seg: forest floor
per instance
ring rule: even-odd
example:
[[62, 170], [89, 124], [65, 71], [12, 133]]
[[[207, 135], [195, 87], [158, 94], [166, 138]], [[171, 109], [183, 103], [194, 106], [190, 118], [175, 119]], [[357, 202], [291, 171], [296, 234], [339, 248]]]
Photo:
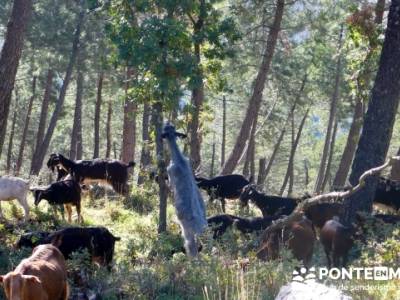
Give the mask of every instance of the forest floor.
[[[233, 230], [229, 230], [220, 241], [214, 241], [210, 231], [201, 236], [203, 248], [198, 260], [190, 260], [184, 254], [179, 252], [182, 243], [172, 203], [168, 205], [168, 234], [158, 235], [157, 230], [158, 217], [156, 187], [149, 183], [146, 187], [133, 189], [131, 196], [125, 198], [117, 197], [113, 194], [92, 196], [86, 195], [83, 200], [82, 214], [84, 218], [84, 226], [105, 226], [116, 236], [121, 237], [121, 241], [116, 244], [113, 269], [110, 273], [104, 268], [91, 265], [87, 260], [87, 253], [78, 253], [72, 260], [68, 261], [69, 277], [72, 294], [101, 295], [102, 299], [274, 299], [281, 286], [292, 281], [292, 272], [299, 263], [292, 258], [289, 251], [283, 251], [281, 259], [269, 262], [261, 262], [254, 256], [259, 240], [256, 234], [243, 235]], [[3, 211], [7, 221], [0, 224], [0, 273], [3, 274], [13, 269], [23, 257], [29, 256], [30, 249], [15, 250], [13, 246], [23, 232], [37, 230], [52, 230], [69, 225], [59, 218], [54, 218], [51, 208], [43, 202], [35, 209], [31, 195], [28, 200], [32, 208], [30, 224], [21, 224], [17, 219], [22, 220], [22, 212], [17, 202], [2, 203]], [[367, 237], [367, 244], [357, 245], [352, 252], [351, 267], [360, 266], [400, 266], [400, 229], [392, 226], [384, 226], [374, 230], [371, 229]], [[349, 289], [345, 293], [356, 299], [400, 299], [400, 280], [380, 281], [354, 280], [329, 280], [324, 283], [338, 287], [345, 286]], [[326, 267], [326, 259], [318, 240], [313, 255], [313, 267]], [[229, 205], [230, 213], [243, 214], [233, 202]], [[208, 206], [208, 217], [218, 212], [217, 205]], [[1, 288], [0, 299], [5, 299]], [[252, 208], [249, 213], [255, 214]]]

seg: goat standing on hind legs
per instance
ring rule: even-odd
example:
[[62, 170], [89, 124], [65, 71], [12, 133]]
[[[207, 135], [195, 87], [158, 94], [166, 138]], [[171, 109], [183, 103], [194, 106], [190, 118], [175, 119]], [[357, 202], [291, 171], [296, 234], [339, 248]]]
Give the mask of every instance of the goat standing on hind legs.
[[204, 202], [199, 191], [192, 172], [188, 159], [182, 155], [176, 142], [176, 137], [186, 137], [184, 134], [176, 132], [174, 126], [167, 124], [164, 127], [162, 137], [167, 140], [171, 154], [171, 162], [167, 169], [169, 179], [174, 195], [176, 212], [180, 223], [185, 244], [186, 253], [193, 257], [198, 255], [198, 248], [196, 244], [196, 235], [201, 234], [207, 226], [205, 207]]

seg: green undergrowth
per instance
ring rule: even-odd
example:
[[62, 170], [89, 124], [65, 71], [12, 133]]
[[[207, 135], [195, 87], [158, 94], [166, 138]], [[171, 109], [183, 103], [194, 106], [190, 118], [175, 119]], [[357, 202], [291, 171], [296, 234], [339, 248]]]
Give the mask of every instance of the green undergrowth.
[[[198, 259], [190, 260], [180, 251], [183, 245], [173, 206], [170, 201], [168, 207], [168, 233], [157, 234], [158, 215], [156, 186], [149, 184], [143, 188], [137, 188], [125, 199], [107, 192], [100, 198], [84, 196], [82, 213], [85, 226], [105, 226], [115, 235], [121, 237], [121, 241], [116, 243], [114, 265], [110, 273], [106, 268], [100, 268], [89, 263], [87, 253], [76, 253], [72, 260], [68, 260], [69, 279], [72, 293], [77, 294], [83, 292], [89, 295], [101, 294], [103, 299], [211, 299], [274, 299], [281, 286], [291, 281], [293, 269], [300, 264], [292, 258], [290, 251], [283, 251], [280, 260], [268, 262], [259, 261], [254, 255], [260, 239], [254, 234], [243, 235], [234, 230], [229, 230], [220, 241], [214, 241], [209, 229], [200, 238], [203, 248]], [[41, 203], [39, 207], [34, 208], [33, 199], [29, 199], [32, 221], [26, 224], [22, 223], [22, 211], [17, 203], [2, 203], [3, 211], [7, 221], [0, 224], [0, 272], [3, 274], [13, 269], [25, 257], [29, 256], [30, 250], [25, 249], [17, 250], [13, 248], [20, 234], [27, 231], [40, 230], [51, 230], [70, 225], [61, 219], [59, 214], [55, 219], [53, 211], [46, 203]], [[366, 239], [366, 244], [358, 245], [352, 252], [351, 266], [399, 266], [400, 230], [393, 226], [382, 225], [378, 228], [371, 228]], [[346, 291], [355, 299], [400, 299], [399, 281], [375, 282], [367, 282], [353, 279], [344, 283], [350, 286], [371, 285], [381, 285], [380, 289], [365, 291]], [[321, 246], [317, 241], [313, 258], [313, 266], [325, 266], [326, 259]], [[217, 214], [218, 205], [214, 204], [209, 207], [208, 215]], [[232, 204], [229, 208], [231, 213], [244, 213]], [[343, 282], [331, 280], [325, 284], [337, 286]], [[251, 209], [247, 214], [254, 215], [256, 211]], [[1, 290], [0, 299], [5, 298]]]

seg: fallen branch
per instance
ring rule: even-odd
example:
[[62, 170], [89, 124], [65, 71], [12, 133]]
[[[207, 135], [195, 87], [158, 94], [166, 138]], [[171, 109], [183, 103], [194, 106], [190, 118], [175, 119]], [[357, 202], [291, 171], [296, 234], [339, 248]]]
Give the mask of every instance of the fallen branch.
[[378, 174], [387, 167], [392, 166], [396, 162], [400, 161], [400, 156], [395, 156], [388, 159], [383, 165], [370, 169], [366, 171], [361, 175], [359, 179], [359, 183], [355, 186], [346, 191], [336, 192], [331, 192], [324, 194], [315, 196], [305, 200], [298, 204], [296, 208], [291, 215], [284, 218], [280, 219], [275, 222], [265, 230], [262, 236], [262, 241], [272, 232], [276, 230], [283, 229], [288, 226], [294, 222], [299, 221], [303, 216], [306, 209], [313, 205], [317, 203], [332, 202], [342, 201], [360, 190], [364, 187], [366, 178]]

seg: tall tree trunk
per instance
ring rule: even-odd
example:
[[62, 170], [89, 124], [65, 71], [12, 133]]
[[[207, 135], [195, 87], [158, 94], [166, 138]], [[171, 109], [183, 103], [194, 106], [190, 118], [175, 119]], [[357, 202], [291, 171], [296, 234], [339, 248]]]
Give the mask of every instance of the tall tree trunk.
[[337, 117], [336, 119], [333, 130], [331, 141], [329, 149], [329, 155], [327, 163], [326, 171], [324, 176], [324, 180], [323, 180], [321, 189], [324, 191], [329, 179], [331, 178], [331, 167], [334, 153], [334, 149], [336, 137], [338, 126], [338, 122]]
[[[400, 97], [400, 0], [392, 0], [388, 17], [388, 23], [386, 31], [378, 69], [363, 127], [360, 139], [352, 167], [352, 171], [350, 177], [350, 182], [353, 186], [357, 183], [362, 173], [371, 168], [382, 164], [386, 157], [390, 142], [394, 123]], [[357, 211], [363, 211], [371, 212], [373, 199], [378, 181], [378, 176], [368, 178], [364, 188], [351, 196], [345, 200], [345, 212], [344, 221], [348, 224], [354, 220]]]
[[[73, 124], [71, 138], [70, 153], [69, 155], [72, 160], [78, 159], [82, 159], [82, 150], [78, 151], [79, 148], [82, 149], [82, 102], [83, 94], [84, 76], [82, 71], [83, 67], [83, 55], [80, 50], [77, 67], [76, 88], [75, 107]], [[78, 152], [80, 152], [80, 157], [78, 158]]]
[[167, 231], [167, 205], [168, 189], [165, 180], [166, 174], [166, 164], [164, 156], [164, 148], [162, 138], [161, 136], [162, 134], [163, 117], [162, 112], [162, 105], [159, 101], [153, 105], [152, 113], [153, 111], [152, 119], [153, 125], [155, 129], [156, 149], [157, 164], [158, 170], [158, 175], [157, 179], [159, 187], [159, 197], [160, 201], [159, 206], [159, 222], [158, 231], [159, 233]]
[[333, 188], [340, 188], [344, 186], [346, 181], [347, 177], [355, 152], [359, 139], [360, 131], [362, 126], [364, 113], [363, 102], [359, 98], [354, 108], [353, 120], [349, 132], [344, 150], [340, 160], [339, 167], [336, 173], [333, 183]]
[[26, 141], [28, 131], [29, 127], [32, 108], [36, 93], [36, 84], [37, 78], [38, 77], [34, 76], [32, 82], [32, 94], [29, 100], [25, 119], [24, 126], [19, 148], [17, 161], [16, 164], [16, 168], [15, 173], [19, 174], [22, 164], [23, 157]]
[[0, 56], [0, 156], [1, 156], [6, 133], [7, 122], [10, 106], [12, 92], [14, 88], [14, 84], [23, 47], [24, 37], [27, 25], [29, 21], [32, 9], [32, 0], [14, 0], [12, 11], [7, 25], [7, 29]]
[[149, 146], [150, 142], [149, 128], [150, 110], [150, 105], [147, 103], [145, 103], [143, 108], [142, 125], [142, 145], [140, 161], [140, 169], [138, 179], [138, 184], [142, 184], [145, 180], [145, 171], [147, 167], [151, 162], [151, 158]]
[[303, 163], [304, 165], [305, 181], [305, 188], [306, 190], [310, 181], [309, 172], [309, 163], [307, 159], [304, 159]]
[[94, 125], [94, 147], [93, 158], [98, 158], [100, 153], [99, 154], [100, 144], [100, 118], [101, 112], [102, 98], [102, 94], [104, 75], [103, 71], [101, 71], [98, 76], [97, 87], [97, 94], [95, 106]]
[[248, 177], [249, 177], [249, 175], [254, 177], [254, 173], [250, 175], [251, 169], [255, 170], [252, 167], [252, 163], [254, 168], [254, 163], [255, 162], [251, 160], [254, 158], [255, 146], [255, 136], [257, 125], [257, 119], [259, 118], [254, 118], [254, 119], [251, 130], [247, 148], [245, 161], [243, 169], [243, 176]]
[[[268, 162], [267, 166], [264, 171], [258, 170], [263, 173], [259, 174], [257, 182], [257, 185], [263, 185], [272, 167], [273, 163], [280, 148], [280, 146], [286, 131], [286, 127], [288, 120], [289, 119], [287, 119], [281, 131], [277, 141], [274, 147], [274, 149]], [[288, 117], [289, 118], [291, 113], [290, 112]]]
[[39, 172], [50, 143], [53, 134], [60, 114], [61, 114], [68, 86], [70, 81], [78, 50], [80, 38], [81, 29], [83, 25], [85, 13], [83, 9], [82, 9], [78, 16], [77, 24], [74, 35], [73, 40], [71, 53], [63, 82], [57, 101], [54, 111], [50, 120], [48, 128], [42, 144], [38, 149], [37, 156], [32, 165], [31, 174], [37, 175]]
[[266, 167], [266, 158], [264, 157], [259, 159], [258, 174], [256, 184], [259, 185], [263, 184], [265, 180], [264, 174]]
[[111, 131], [112, 127], [111, 123], [112, 117], [112, 104], [111, 99], [108, 103], [107, 121], [106, 126], [106, 134], [107, 138], [106, 149], [106, 158], [110, 158], [111, 153], [112, 141]]
[[46, 124], [48, 109], [49, 104], [51, 95], [52, 85], [54, 74], [50, 68], [47, 73], [46, 80], [45, 89], [41, 109], [39, 121], [38, 131], [37, 131], [35, 147], [33, 153], [31, 164], [30, 174], [33, 174], [33, 171], [36, 166], [38, 154], [41, 146], [43, 142]]
[[215, 160], [215, 139], [214, 137], [214, 141], [212, 145], [212, 152], [211, 159], [210, 174], [210, 178], [214, 177]]
[[[300, 139], [305, 122], [308, 116], [309, 110], [310, 109], [308, 109], [302, 119], [299, 126], [296, 137], [292, 145], [288, 164], [287, 170], [282, 186], [280, 190], [280, 195], [282, 195], [286, 188], [287, 182], [288, 184], [289, 177], [293, 172], [295, 155]], [[292, 186], [293, 188], [293, 184], [292, 182]]]
[[[324, 146], [323, 150], [318, 174], [314, 191], [318, 193], [322, 191], [322, 185], [325, 173], [326, 173], [326, 166], [329, 153], [329, 148], [332, 136], [332, 132], [334, 124], [334, 120], [336, 116], [337, 106], [338, 106], [340, 85], [341, 75], [342, 70], [341, 63], [341, 55], [339, 54], [336, 65], [335, 76], [335, 81], [334, 88], [331, 100], [329, 117]], [[338, 54], [342, 46], [343, 34], [343, 25], [339, 33], [338, 46]]]
[[123, 127], [123, 132], [122, 155], [122, 161], [128, 162], [134, 160], [136, 143], [136, 123], [137, 105], [134, 100], [129, 98], [128, 91], [130, 84], [130, 80], [132, 80], [133, 74], [133, 69], [128, 68], [127, 72], [125, 90], [124, 116]]
[[6, 172], [10, 174], [12, 161], [13, 151], [13, 145], [15, 132], [16, 120], [17, 122], [18, 106], [19, 98], [17, 89], [15, 89], [15, 105], [14, 110], [9, 137], [8, 148], [7, 153], [6, 168]]
[[225, 162], [226, 141], [226, 98], [224, 94], [223, 99], [222, 118], [222, 135], [221, 154], [221, 166], [223, 166]]
[[196, 85], [192, 91], [192, 98], [193, 114], [189, 125], [190, 141], [190, 156], [193, 169], [196, 170], [200, 166], [201, 160], [201, 145], [200, 120], [200, 114], [202, 110], [204, 99], [204, 88], [203, 75], [201, 67], [201, 45], [203, 41], [201, 37], [201, 32], [203, 28], [205, 19], [207, 16], [207, 9], [205, 0], [200, 0], [198, 21], [193, 21], [194, 53], [196, 60]]
[[266, 81], [269, 71], [281, 25], [284, 10], [285, 0], [277, 0], [277, 4], [273, 24], [271, 25], [267, 40], [266, 48], [260, 68], [255, 81], [253, 93], [249, 101], [249, 104], [243, 121], [238, 135], [233, 149], [229, 157], [225, 163], [221, 171], [221, 174], [231, 174], [234, 170], [240, 157], [241, 157], [243, 151], [250, 134], [251, 127], [253, 123], [254, 118], [256, 118], [258, 114]]
[[[365, 89], [369, 90], [370, 82], [372, 79], [373, 70], [371, 70], [372, 60], [374, 56], [373, 54], [376, 50], [378, 46], [377, 44], [371, 44], [363, 63], [364, 67], [359, 74], [356, 81], [358, 86], [356, 97], [355, 95], [356, 102], [353, 115], [353, 120], [349, 132], [346, 143], [337, 172], [336, 173], [333, 183], [333, 188], [342, 188], [345, 184], [356, 150], [356, 146], [358, 143], [363, 122], [364, 108], [368, 100], [369, 93], [365, 93]], [[375, 24], [382, 24], [385, 5], [385, 0], [378, 0], [375, 9]]]

